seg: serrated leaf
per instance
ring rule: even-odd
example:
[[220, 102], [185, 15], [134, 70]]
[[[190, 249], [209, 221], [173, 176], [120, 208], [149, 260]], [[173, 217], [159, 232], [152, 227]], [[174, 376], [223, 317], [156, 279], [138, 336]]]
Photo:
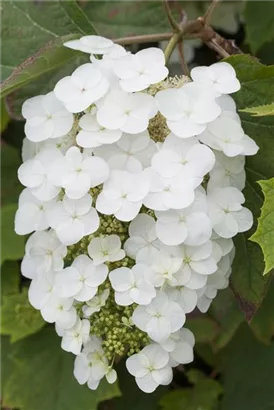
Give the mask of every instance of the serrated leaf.
[[39, 331], [45, 324], [45, 323], [41, 316], [40, 311], [34, 309], [30, 304], [28, 298], [28, 290], [25, 288], [23, 288], [22, 292], [8, 295], [2, 298], [1, 317], [1, 334], [7, 335], [11, 336], [11, 343], [15, 342], [24, 338], [30, 335]]
[[17, 209], [17, 204], [9, 204], [1, 207], [1, 264], [7, 260], [14, 260], [21, 259], [24, 254], [24, 241], [25, 243], [24, 237], [17, 235], [14, 231], [14, 221], [15, 213]]
[[265, 116], [269, 116], [274, 115], [274, 103], [270, 104], [268, 104], [260, 106], [247, 108], [240, 110], [241, 112], [245, 112], [257, 117]]
[[211, 318], [204, 315], [198, 315], [200, 316], [187, 318], [186, 325], [185, 325], [188, 329], [192, 331], [195, 337], [195, 341], [198, 343], [207, 343], [211, 342], [218, 336], [220, 329], [220, 328], [217, 322]]
[[253, 53], [256, 53], [264, 44], [269, 42], [274, 39], [274, 22], [273, 18], [274, 12], [274, 3], [271, 1], [249, 1], [246, 3], [245, 16], [246, 29], [247, 37], [247, 41]]
[[1, 148], [1, 205], [4, 206], [10, 203], [17, 203], [19, 194], [22, 190], [22, 187], [18, 180], [17, 171], [21, 163], [21, 162], [18, 150], [10, 146], [3, 144]]
[[117, 383], [111, 385], [104, 381], [100, 383], [99, 388], [95, 391], [91, 391], [85, 386], [80, 386], [73, 375], [73, 364], [75, 356], [69, 353], [62, 351], [60, 344], [61, 340], [56, 334], [53, 327], [47, 327], [38, 333], [11, 345], [6, 337], [2, 337], [2, 405], [11, 408], [20, 408], [20, 410], [97, 410], [97, 406], [101, 401], [110, 399], [120, 395], [120, 391]]
[[[246, 199], [245, 206], [249, 208], [252, 212], [254, 217], [254, 225], [252, 229], [244, 234], [240, 234], [235, 238], [236, 254], [233, 265], [231, 280], [231, 286], [240, 303], [242, 309], [247, 319], [251, 319], [260, 305], [266, 293], [269, 279], [268, 277], [263, 277], [264, 265], [263, 256], [261, 250], [258, 245], [248, 240], [256, 229], [256, 220], [259, 216], [260, 211], [263, 201], [263, 196], [257, 182], [258, 180], [267, 179], [274, 175], [274, 163], [273, 159], [274, 145], [274, 117], [263, 117], [259, 118], [250, 116], [249, 114], [240, 112], [243, 127], [247, 135], [254, 139], [260, 148], [258, 153], [254, 156], [246, 157], [246, 166], [247, 180], [244, 192]], [[241, 90], [233, 95], [238, 109], [243, 109], [247, 107], [267, 104], [273, 102], [274, 88], [274, 66], [266, 66], [260, 63], [256, 58], [245, 55], [231, 57], [225, 60], [234, 67], [241, 84]]]
[[258, 226], [256, 231], [249, 240], [251, 240], [257, 243], [261, 246], [263, 252], [265, 264], [264, 274], [267, 274], [270, 270], [274, 268], [274, 178], [267, 181], [258, 181], [262, 189], [265, 198], [263, 206], [261, 210], [261, 214], [258, 220]]
[[26, 2], [9, 0], [11, 1], [2, 3], [2, 78], [6, 79], [3, 83], [1, 89], [2, 96], [6, 95], [17, 88], [21, 87], [42, 74], [55, 69], [76, 58], [80, 53], [66, 48], [62, 46], [63, 42], [86, 34], [95, 34], [96, 32], [91, 22], [78, 5], [76, 1], [69, 0], [65, 2], [57, 0], [46, 2]]
[[223, 390], [221, 384], [217, 381], [203, 375], [200, 371], [198, 375], [196, 370], [195, 375], [190, 373], [190, 380], [195, 383], [193, 388], [186, 388], [178, 390], [173, 391], [166, 394], [159, 402], [161, 409], [166, 410], [210, 410], [214, 410], [218, 401], [219, 396], [222, 394]]

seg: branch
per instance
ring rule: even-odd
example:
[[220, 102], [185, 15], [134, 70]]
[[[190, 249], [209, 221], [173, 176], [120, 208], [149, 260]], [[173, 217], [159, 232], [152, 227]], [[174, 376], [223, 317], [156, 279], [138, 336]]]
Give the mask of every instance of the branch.
[[163, 0], [163, 3], [167, 17], [169, 21], [170, 25], [176, 33], [180, 31], [180, 27], [178, 23], [175, 20], [172, 14], [169, 4], [169, 0]]
[[206, 11], [206, 12], [202, 18], [204, 23], [204, 25], [209, 25], [209, 23], [210, 21], [214, 10], [218, 4], [220, 0], [213, 0], [212, 2]]
[[183, 72], [184, 75], [189, 76], [189, 69], [185, 59], [183, 47], [183, 39], [182, 41], [178, 43], [178, 48], [181, 64]]
[[162, 33], [146, 35], [132, 36], [125, 37], [119, 38], [113, 40], [116, 44], [123, 45], [128, 45], [146, 43], [163, 41], [168, 40], [170, 40], [173, 35], [173, 32], [170, 32], [166, 33]]

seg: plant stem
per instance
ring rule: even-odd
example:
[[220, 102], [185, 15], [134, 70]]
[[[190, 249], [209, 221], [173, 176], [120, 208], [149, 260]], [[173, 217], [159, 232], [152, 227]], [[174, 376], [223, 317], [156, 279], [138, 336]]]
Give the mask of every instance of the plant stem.
[[173, 36], [173, 32], [169, 32], [167, 33], [162, 33], [143, 35], [135, 36], [131, 36], [119, 38], [113, 40], [116, 44], [123, 45], [128, 45], [146, 43], [163, 41], [168, 40]]
[[167, 64], [170, 58], [173, 51], [178, 43], [182, 38], [183, 34], [182, 32], [178, 32], [174, 33], [169, 42], [164, 52], [165, 56], [165, 58], [166, 64]]
[[181, 40], [178, 44], [178, 48], [181, 64], [183, 72], [184, 75], [189, 76], [189, 69], [187, 63], [185, 59], [183, 47], [183, 40]]
[[213, 0], [212, 2], [206, 11], [206, 12], [203, 17], [204, 25], [209, 25], [209, 23], [211, 19], [213, 12], [220, 0]]
[[172, 13], [171, 12], [169, 4], [169, 0], [163, 0], [163, 2], [166, 14], [169, 21], [170, 25], [173, 29], [175, 31], [180, 31], [180, 27], [177, 23], [173, 17]]

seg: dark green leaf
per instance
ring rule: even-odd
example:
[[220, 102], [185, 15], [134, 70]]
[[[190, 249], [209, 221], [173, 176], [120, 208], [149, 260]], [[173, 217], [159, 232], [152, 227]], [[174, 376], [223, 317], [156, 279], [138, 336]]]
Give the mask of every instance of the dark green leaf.
[[17, 262], [11, 261], [7, 261], [2, 265], [1, 270], [1, 289], [2, 303], [3, 301], [3, 296], [9, 295], [14, 293], [18, 293], [19, 289], [20, 277], [19, 265]]
[[219, 333], [220, 329], [218, 323], [209, 317], [208, 317], [204, 315], [200, 315], [196, 317], [191, 317], [187, 319], [186, 326], [186, 327], [192, 331], [195, 337], [195, 339], [197, 343], [208, 343], [212, 341], [216, 338]]
[[219, 397], [222, 392], [222, 387], [218, 381], [211, 379], [207, 377], [199, 371], [192, 370], [188, 377], [191, 382], [194, 383], [194, 387], [177, 390], [167, 393], [160, 401], [161, 408], [165, 410], [214, 410]]
[[220, 330], [218, 335], [215, 339], [213, 345], [214, 349], [218, 349], [224, 347], [230, 340], [233, 336], [239, 326], [244, 320], [243, 314], [240, 309], [237, 301], [231, 290], [228, 287], [227, 289], [220, 291], [217, 296], [213, 301], [211, 305], [209, 313], [220, 326]]
[[[264, 265], [263, 256], [259, 246], [247, 240], [256, 229], [256, 220], [259, 216], [259, 211], [263, 202], [263, 198], [257, 180], [267, 179], [274, 175], [274, 163], [273, 159], [274, 145], [274, 117], [265, 117], [257, 118], [245, 113], [240, 113], [244, 130], [250, 137], [254, 139], [260, 148], [258, 153], [254, 156], [248, 157], [246, 162], [247, 178], [246, 187], [244, 191], [246, 199], [246, 205], [253, 213], [255, 222], [253, 228], [247, 233], [238, 235], [235, 239], [236, 251], [231, 280], [233, 290], [238, 298], [242, 308], [248, 320], [250, 320], [260, 305], [266, 292], [269, 278], [263, 277]], [[259, 105], [267, 104], [272, 102], [274, 93], [274, 66], [265, 66], [259, 63], [258, 60], [247, 55], [229, 57], [226, 61], [233, 65], [241, 84], [241, 90], [234, 95], [238, 109]]]
[[269, 287], [266, 295], [261, 305], [255, 315], [250, 322], [250, 326], [256, 337], [264, 343], [269, 344], [274, 334], [274, 283], [273, 278]]
[[73, 375], [73, 369], [74, 355], [62, 351], [60, 344], [61, 340], [56, 334], [53, 327], [48, 327], [36, 334], [25, 339], [10, 345], [7, 337], [3, 337], [2, 348], [2, 398], [4, 406], [24, 410], [96, 410], [99, 402], [110, 399], [115, 396], [119, 396], [120, 392], [117, 384], [110, 385], [104, 381], [96, 391], [91, 391], [85, 386], [80, 386], [75, 379]]
[[17, 203], [19, 194], [22, 189], [22, 187], [18, 180], [17, 175], [17, 171], [21, 163], [21, 162], [18, 150], [11, 147], [3, 144], [1, 151], [1, 205], [4, 206], [10, 203]]
[[94, 34], [95, 30], [91, 22], [79, 7], [76, 1], [69, 0], [65, 2], [57, 0], [45, 2], [25, 2], [11, 0], [2, 4], [2, 42], [3, 46], [2, 51], [2, 79], [5, 79], [1, 87], [2, 96], [6, 95], [17, 88], [21, 87], [42, 74], [52, 70], [71, 61], [76, 58], [79, 53], [62, 46], [63, 42], [86, 34]]
[[28, 290], [25, 288], [23, 288], [22, 292], [8, 295], [2, 298], [1, 319], [1, 334], [7, 335], [11, 336], [11, 342], [15, 342], [28, 336], [39, 331], [45, 324], [45, 323], [41, 316], [40, 311], [34, 309], [30, 304], [28, 298]]
[[266, 346], [258, 342], [252, 334], [247, 325], [243, 325], [238, 331], [230, 344], [223, 350], [224, 370], [224, 396], [222, 410], [271, 410], [274, 408], [273, 395], [274, 364], [274, 344]]
[[17, 209], [17, 204], [9, 204], [1, 207], [1, 263], [7, 260], [16, 260], [21, 258], [24, 254], [24, 244], [25, 240], [24, 237], [17, 235], [14, 231], [14, 221], [15, 213]]
[[264, 44], [269, 42], [274, 39], [274, 21], [273, 17], [274, 13], [274, 3], [271, 1], [248, 1], [246, 4], [245, 16], [247, 39], [247, 41], [253, 53], [256, 53]]

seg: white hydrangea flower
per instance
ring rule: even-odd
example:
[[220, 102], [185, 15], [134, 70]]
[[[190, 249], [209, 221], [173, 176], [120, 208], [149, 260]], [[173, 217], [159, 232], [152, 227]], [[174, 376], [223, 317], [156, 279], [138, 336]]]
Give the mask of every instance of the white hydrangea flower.
[[168, 385], [172, 380], [173, 376], [171, 367], [169, 365], [169, 354], [157, 344], [153, 343], [143, 348], [140, 352], [129, 357], [126, 362], [126, 366], [129, 373], [133, 375], [139, 388], [143, 391], [147, 393], [152, 393], [160, 385]]
[[[158, 251], [153, 257], [150, 263], [150, 271], [148, 271], [147, 275], [151, 283], [156, 287], [162, 287], [166, 284], [173, 286], [177, 286], [176, 273], [180, 268], [182, 264], [182, 259], [180, 258], [171, 256], [164, 252]], [[142, 262], [142, 257], [138, 257], [138, 262]], [[145, 262], [148, 263], [147, 259]]]
[[184, 325], [185, 319], [185, 314], [181, 307], [175, 302], [169, 299], [165, 293], [159, 292], [149, 305], [145, 306], [138, 306], [134, 311], [132, 318], [134, 324], [143, 331], [147, 332], [150, 338], [156, 342], [160, 343], [165, 341], [170, 335], [172, 333], [180, 329]]
[[73, 305], [73, 298], [61, 298], [57, 296], [54, 292], [48, 301], [41, 309], [41, 314], [45, 321], [52, 323], [56, 323], [56, 325], [61, 327], [64, 329], [68, 329], [72, 327], [76, 322], [77, 318], [77, 314], [76, 309]]
[[100, 212], [106, 215], [114, 214], [116, 218], [122, 221], [130, 221], [136, 217], [142, 205], [143, 201], [149, 190], [149, 184], [142, 173], [134, 174], [125, 171], [117, 170], [113, 170], [110, 174], [109, 180], [104, 183], [103, 190], [99, 195], [96, 202], [96, 209]]
[[25, 186], [30, 189], [33, 195], [38, 199], [43, 201], [47, 201], [52, 199], [56, 197], [60, 191], [60, 187], [54, 185], [49, 177], [52, 165], [56, 160], [61, 158], [62, 156], [61, 152], [57, 149], [52, 147], [52, 148], [43, 149], [32, 159], [28, 160], [21, 165], [18, 170], [18, 178], [21, 183]]
[[258, 147], [256, 143], [247, 136], [245, 135], [240, 123], [233, 118], [223, 115], [221, 115], [214, 121], [209, 124], [206, 129], [203, 133], [199, 135], [199, 139], [202, 143], [206, 144], [215, 150], [222, 151], [226, 156], [230, 157], [234, 157], [238, 155], [254, 155], [258, 151]]
[[157, 237], [155, 227], [155, 220], [150, 216], [146, 214], [141, 213], [130, 223], [128, 231], [129, 237], [124, 244], [124, 248], [127, 255], [133, 259], [141, 258], [143, 260], [150, 260], [153, 254], [157, 253], [160, 246], [160, 243]]
[[74, 120], [73, 114], [69, 112], [59, 100], [55, 96], [53, 92], [51, 92], [45, 95], [36, 96], [25, 101], [22, 107], [22, 115], [27, 120], [25, 126], [25, 133], [28, 139], [34, 142], [38, 142], [53, 138], [57, 138], [66, 135], [72, 128]]
[[121, 247], [121, 241], [118, 235], [112, 235], [103, 237], [93, 238], [88, 246], [88, 253], [96, 266], [106, 261], [111, 262], [119, 261], [125, 257], [125, 251]]
[[[147, 168], [144, 172], [150, 185], [149, 191], [148, 195], [144, 198], [143, 203], [146, 207], [156, 211], [166, 211], [170, 209], [182, 209], [187, 207], [193, 202], [194, 198], [194, 192], [193, 185], [192, 181], [188, 180], [184, 180], [184, 175], [185, 174], [178, 174], [172, 177], [164, 177], [162, 176], [151, 168]], [[185, 182], [182, 185], [182, 179]]]
[[250, 229], [253, 223], [252, 213], [246, 208], [241, 206], [245, 200], [244, 196], [236, 187], [227, 187], [223, 188], [217, 188], [208, 192], [209, 214], [212, 221], [214, 231], [220, 236], [224, 238], [230, 238], [234, 236], [239, 232], [244, 232]]
[[180, 364], [187, 364], [193, 361], [194, 358], [193, 351], [195, 340], [193, 333], [189, 329], [183, 328], [176, 332], [171, 334], [169, 338], [165, 342], [161, 344], [161, 347], [168, 352], [170, 356], [170, 360], [169, 364], [174, 367]]
[[112, 286], [115, 291], [115, 300], [118, 305], [127, 306], [133, 303], [137, 303], [140, 305], [148, 305], [156, 295], [156, 292], [152, 284], [148, 281], [149, 273], [149, 269], [146, 265], [142, 264], [136, 264], [130, 269], [126, 267], [123, 267], [112, 270], [109, 275], [109, 278]]
[[90, 322], [86, 319], [82, 320], [78, 318], [74, 326], [69, 329], [62, 329], [61, 333], [62, 339], [61, 345], [62, 349], [68, 352], [71, 352], [76, 355], [79, 355], [81, 351], [82, 345], [87, 342], [89, 338], [90, 326]]
[[99, 124], [96, 118], [96, 114], [91, 113], [87, 113], [81, 117], [79, 122], [80, 130], [76, 138], [77, 144], [82, 147], [87, 148], [95, 148], [105, 144], [111, 144], [117, 141], [121, 138], [122, 131], [118, 130], [110, 130], [103, 127]]
[[225, 187], [230, 186], [235, 187], [242, 191], [245, 185], [246, 176], [244, 168], [245, 162], [245, 157], [241, 155], [234, 157], [228, 157], [220, 152], [215, 152], [216, 164], [210, 172], [210, 178], [207, 187], [209, 189], [213, 189], [219, 187]]
[[217, 118], [221, 112], [220, 106], [215, 102], [215, 93], [208, 88], [192, 83], [186, 83], [182, 88], [162, 90], [158, 92], [155, 97], [158, 104], [159, 111], [167, 120], [167, 124], [170, 130], [177, 136], [181, 138], [188, 138], [202, 133], [206, 129], [206, 125]]
[[52, 164], [52, 168], [50, 174], [51, 182], [64, 188], [67, 196], [72, 199], [78, 199], [84, 196], [89, 190], [89, 189], [99, 185], [107, 180], [109, 176], [109, 168], [106, 162], [102, 158], [95, 156], [88, 156], [83, 153], [83, 155], [78, 147], [71, 147], [64, 156], [58, 159]]
[[131, 134], [137, 134], [146, 130], [148, 126], [149, 120], [157, 113], [155, 99], [151, 96], [144, 93], [139, 93], [131, 94], [121, 90], [114, 90], [108, 93], [103, 103], [99, 108], [97, 114], [97, 119], [100, 125], [110, 130], [121, 130], [124, 132]]
[[87, 63], [78, 67], [71, 76], [67, 76], [58, 81], [54, 89], [54, 92], [58, 100], [62, 101], [69, 112], [78, 113], [87, 109], [90, 105], [99, 100], [106, 94], [109, 88], [109, 84], [106, 78], [102, 75], [101, 71], [94, 67], [91, 63]]
[[98, 55], [103, 55], [108, 53], [111, 52], [112, 48], [113, 48], [114, 44], [111, 40], [100, 36], [94, 35], [90, 35], [88, 36], [84, 36], [77, 40], [72, 40], [64, 43], [64, 46], [70, 48], [74, 50], [78, 50], [86, 53]]
[[92, 260], [86, 255], [80, 255], [75, 259], [71, 266], [57, 273], [55, 282], [57, 294], [61, 297], [74, 297], [77, 301], [84, 302], [90, 300], [96, 295], [99, 285], [103, 283], [107, 277], [108, 273], [108, 269], [106, 265], [102, 264], [98, 266], [95, 266]]
[[115, 62], [114, 69], [115, 74], [120, 78], [120, 85], [122, 89], [128, 92], [132, 92], [141, 91], [147, 88], [152, 84], [155, 84], [165, 79], [168, 74], [168, 70], [165, 66], [165, 57], [163, 51], [158, 48], [151, 48], [153, 47], [139, 51], [135, 54], [126, 55]]
[[127, 170], [132, 173], [137, 172], [141, 172], [144, 168], [149, 166], [151, 159], [157, 149], [155, 143], [150, 139], [148, 131], [144, 131], [143, 133], [132, 135], [124, 133], [120, 140], [115, 144], [102, 146], [94, 150], [95, 154], [105, 159], [110, 167], [110, 168], [115, 169]]
[[81, 354], [76, 357], [74, 365], [74, 375], [77, 380], [80, 384], [84, 384], [87, 382], [88, 387], [93, 390], [97, 389], [101, 379], [105, 376], [109, 383], [114, 383], [117, 378], [116, 371], [110, 366], [102, 348], [100, 339], [94, 336], [91, 336], [88, 341], [83, 350]]
[[21, 267], [21, 271], [23, 275], [28, 278], [33, 279], [36, 275], [41, 273], [45, 273], [52, 270], [57, 271], [61, 270], [64, 266], [64, 262], [63, 258], [66, 256], [67, 252], [66, 246], [62, 244], [56, 236], [55, 231], [49, 230], [51, 231], [46, 231], [36, 232], [31, 235], [28, 240], [26, 244], [25, 251], [25, 255], [22, 262]]
[[178, 285], [182, 285], [194, 290], [202, 288], [206, 284], [207, 280], [207, 276], [213, 274], [217, 269], [217, 265], [215, 260], [213, 256], [213, 249], [211, 241], [209, 241], [204, 244], [199, 246], [194, 246], [180, 245], [176, 251], [176, 255], [181, 257], [183, 260], [182, 265], [180, 269], [176, 274], [176, 278]]
[[183, 140], [171, 134], [166, 139], [161, 148], [153, 157], [151, 163], [153, 169], [163, 177], [173, 177], [179, 174], [182, 179], [193, 181], [193, 187], [195, 188], [203, 182], [203, 177], [212, 169], [215, 163], [215, 156], [211, 149], [204, 145], [200, 144], [196, 138], [192, 138], [185, 140]]
[[100, 293], [99, 293], [90, 300], [86, 302], [82, 309], [85, 317], [87, 318], [94, 314], [95, 313], [100, 311], [101, 307], [105, 306], [105, 304], [108, 298], [110, 293], [110, 289], [105, 289], [105, 290]]
[[197, 292], [195, 290], [187, 288], [186, 286], [177, 286], [175, 287], [165, 287], [165, 292], [171, 300], [172, 300], [178, 303], [184, 311], [185, 313], [189, 313], [193, 311], [195, 308], [197, 304], [198, 298]]
[[202, 289], [197, 302], [197, 306], [199, 310], [203, 313], [207, 312], [213, 299], [216, 297], [218, 290], [224, 289], [228, 287], [229, 283], [229, 277], [232, 271], [231, 267], [233, 259], [230, 254], [222, 258], [218, 263], [218, 270], [212, 275], [208, 279], [206, 286]]
[[213, 247], [213, 256], [217, 263], [221, 260], [221, 258], [231, 252], [234, 246], [233, 241], [231, 238], [222, 238], [213, 231], [213, 233], [211, 239]]
[[95, 232], [98, 228], [100, 223], [98, 215], [96, 211], [92, 206], [92, 200], [91, 195], [87, 194], [78, 200], [71, 199], [66, 196], [64, 196], [63, 200], [56, 203], [49, 210], [48, 215], [50, 226], [55, 230], [58, 237], [63, 244], [68, 245], [75, 244], [85, 236]]
[[236, 76], [236, 73], [233, 67], [229, 64], [225, 62], [218, 62], [208, 67], [204, 66], [196, 67], [192, 69], [190, 74], [194, 82], [198, 84], [204, 84], [213, 87], [217, 95], [224, 94], [230, 94], [235, 92], [240, 89], [240, 83]]
[[205, 194], [201, 191], [196, 191], [194, 202], [188, 207], [181, 210], [155, 211], [155, 214], [157, 218], [156, 225], [156, 233], [159, 239], [166, 245], [172, 246], [184, 243], [188, 245], [195, 246], [201, 245], [210, 239], [212, 232], [212, 224], [207, 212], [207, 203]]
[[32, 194], [30, 189], [26, 188], [22, 192], [19, 197], [18, 209], [15, 216], [15, 232], [19, 235], [25, 235], [30, 233], [34, 231], [41, 231], [47, 229], [49, 225], [47, 214], [47, 210], [51, 203], [51, 201], [43, 201], [39, 200]]

